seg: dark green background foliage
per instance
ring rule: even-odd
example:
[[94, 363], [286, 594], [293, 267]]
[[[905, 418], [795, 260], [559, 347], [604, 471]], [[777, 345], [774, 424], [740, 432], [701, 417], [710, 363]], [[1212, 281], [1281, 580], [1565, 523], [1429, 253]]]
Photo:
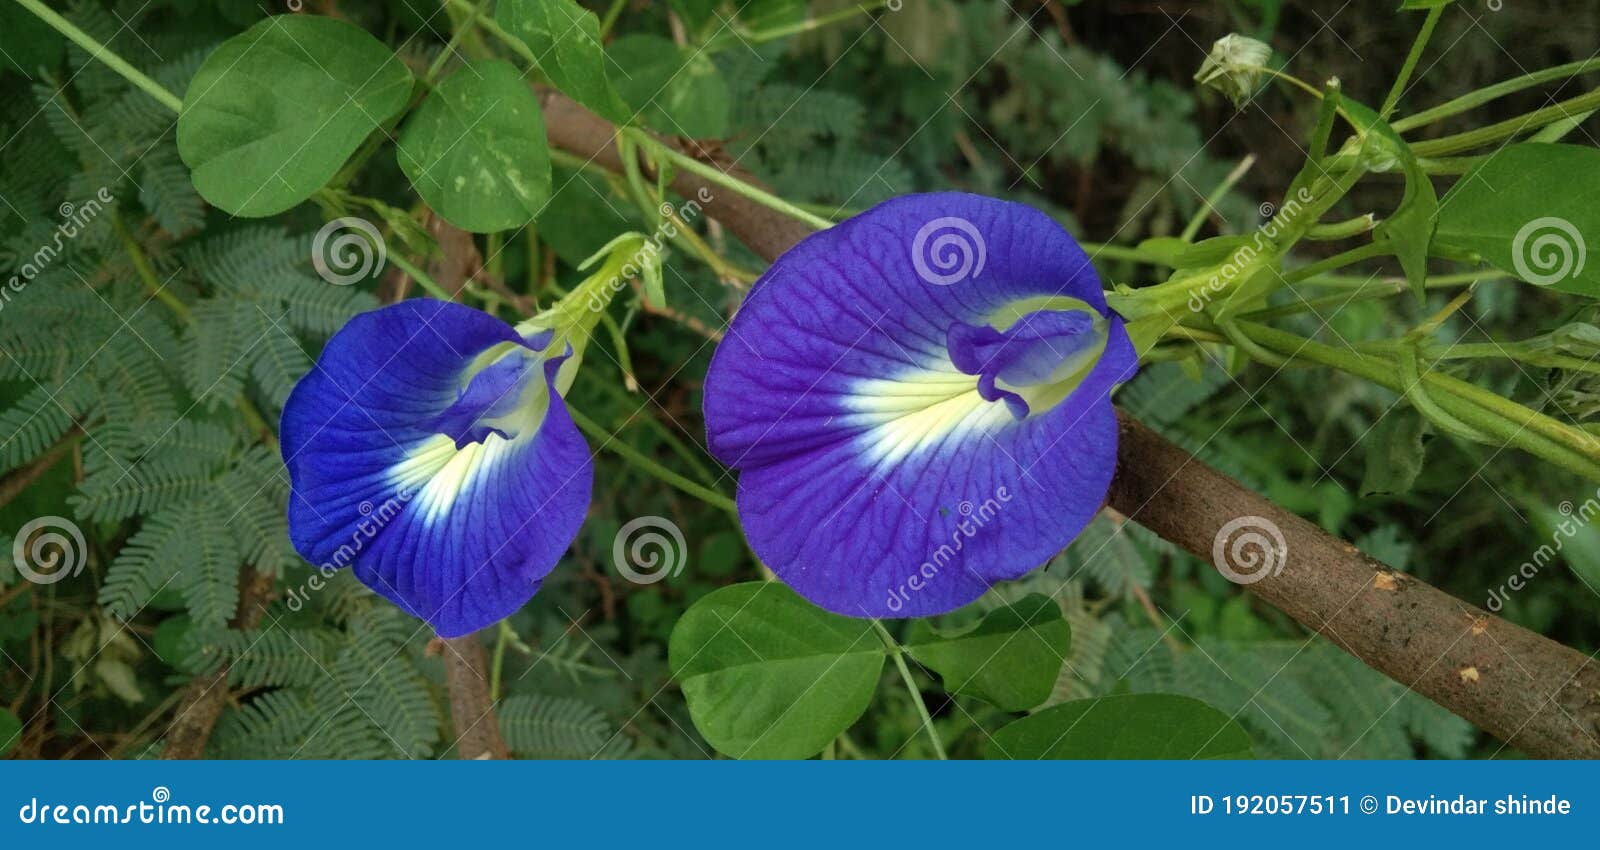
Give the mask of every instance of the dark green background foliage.
[[[10, 2], [0, 0], [0, 249], [8, 279], [53, 238], [65, 204], [112, 197], [0, 311], [0, 472], [22, 485], [0, 509], [0, 551], [36, 516], [71, 517], [88, 541], [83, 573], [50, 585], [30, 584], [0, 558], [0, 749], [22, 757], [138, 757], [156, 754], [188, 684], [226, 666], [231, 696], [206, 752], [217, 757], [433, 757], [454, 755], [440, 650], [426, 630], [342, 572], [318, 592], [286, 536], [287, 478], [270, 434], [289, 391], [342, 321], [392, 293], [399, 272], [353, 287], [328, 286], [312, 268], [311, 237], [338, 203], [359, 205], [391, 230], [390, 248], [440, 265], [438, 235], [391, 146], [354, 174], [333, 174], [344, 160], [300, 163], [313, 189], [331, 176], [338, 191], [309, 205], [288, 194], [258, 199], [272, 218], [239, 219], [203, 200], [179, 154], [174, 114]], [[1338, 75], [1353, 96], [1380, 101], [1414, 35], [1415, 20], [1321, 2], [906, 2], [902, 9], [768, 42], [723, 35], [690, 59], [670, 38], [719, 30], [712, 3], [624, 2], [606, 40], [632, 71], [685, 78], [642, 115], [653, 130], [707, 136], [786, 199], [838, 217], [899, 193], [955, 187], [1031, 201], [1087, 240], [1125, 244], [1176, 234], [1244, 154], [1260, 160], [1209, 221], [1207, 233], [1248, 233], [1299, 166], [1311, 110], [1271, 88], [1242, 111], [1190, 80], [1214, 39], [1235, 30], [1266, 39], [1306, 80]], [[1183, 552], [1107, 515], [1045, 568], [942, 622], [894, 628], [952, 756], [1049, 755], [1064, 717], [1106, 731], [1070, 754], [1091, 755], [1126, 717], [1171, 717], [1172, 737], [1109, 754], [1160, 754], [1196, 735], [1210, 756], [1458, 758], [1499, 754], [1498, 742], [1334, 649]], [[1162, 363], [1126, 387], [1119, 401], [1170, 439], [1394, 567], [1478, 603], [1548, 538], [1551, 506], [1588, 497], [1593, 487], [1520, 456], [1433, 435], [1386, 391], [1330, 370], [1194, 369]], [[764, 677], [725, 645], [674, 679], [668, 649], [697, 639], [689, 605], [762, 578], [734, 520], [608, 454], [598, 455], [593, 507], [576, 543], [533, 601], [487, 638], [500, 672], [500, 721], [510, 748], [522, 757], [700, 757], [744, 751], [739, 729], [692, 716], [684, 692]], [[611, 310], [629, 345], [599, 336], [570, 400], [634, 451], [723, 493], [733, 484], [703, 448], [699, 387], [714, 344], [625, 297]], [[526, 230], [523, 205], [461, 212], [505, 233], [474, 237], [492, 275], [543, 304], [581, 278], [575, 265], [624, 229], [649, 230], [625, 189], [556, 165], [550, 204]], [[775, 602], [773, 615], [814, 644], [790, 647], [800, 664], [822, 643], [852, 659], [826, 721], [754, 754], [808, 756], [826, 743], [840, 757], [926, 757], [933, 753], [884, 645]], [[1507, 75], [1591, 55], [1600, 29], [1587, 0], [1448, 15], [1408, 104], [1430, 104]], [[71, 2], [64, 15], [180, 96], [214, 47], [263, 18], [257, 4], [232, 0]], [[1509, 618], [1586, 652], [1600, 644], [1600, 530], [1586, 527], [1564, 553], [1570, 569], [1548, 569], [1506, 605]], [[1563, 344], [1597, 346], [1593, 315], [1570, 316], [1552, 293], [1490, 281], [1450, 327], [1473, 338], [1528, 338], [1573, 321]], [[307, 1], [363, 28], [421, 77], [462, 20], [427, 0]], [[624, 522], [650, 514], [672, 519], [687, 539], [686, 569], [655, 584], [628, 583], [611, 565], [613, 540]], [[668, 301], [681, 318], [720, 329], [738, 296], [702, 264], [673, 251], [664, 271]], [[966, 654], [1021, 616], [1036, 643], [1014, 651], [1066, 655], [1053, 676], [1019, 655], [1015, 677], [984, 680]], [[1353, 340], [1398, 334], [1443, 304], [1367, 300], [1336, 312], [1328, 330]], [[1595, 416], [1594, 389], [1506, 363], [1473, 372], [1479, 383], [1526, 402], [1559, 385], [1562, 409]], [[546, 74], [586, 79], [580, 101], [624, 115], [650, 100], [649, 79], [582, 77], [598, 57], [575, 53]], [[272, 600], [253, 629], [237, 629], [241, 567], [274, 578]], [[800, 4], [760, 2], [729, 32], [754, 33], [795, 22]], [[763, 263], [719, 230], [694, 225], [740, 269]], [[1099, 266], [1108, 281], [1148, 281], [1151, 267], [1113, 259]], [[1527, 92], [1491, 106], [1485, 122], [1544, 105]], [[416, 157], [440, 156], [422, 130], [396, 134]], [[1114, 694], [1117, 717], [1082, 700]], [[486, 50], [477, 34], [460, 43], [466, 57]], [[811, 3], [814, 16], [847, 4]]]

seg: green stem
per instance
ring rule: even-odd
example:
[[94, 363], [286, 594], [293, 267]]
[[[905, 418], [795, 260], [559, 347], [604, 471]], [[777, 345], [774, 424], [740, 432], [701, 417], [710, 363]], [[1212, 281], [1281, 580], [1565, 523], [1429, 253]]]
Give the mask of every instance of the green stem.
[[427, 69], [423, 78], [425, 85], [431, 86], [444, 66], [466, 35], [472, 32], [474, 25], [482, 15], [488, 0], [484, 0], [476, 5], [472, 6], [466, 17], [457, 24], [451, 38], [444, 48]]
[[1313, 225], [1306, 233], [1305, 238], [1312, 241], [1337, 241], [1361, 235], [1374, 229], [1377, 223], [1374, 215], [1369, 213], [1342, 221]]
[[1079, 244], [1092, 260], [1122, 260], [1170, 267], [1173, 259], [1168, 255], [1159, 255], [1133, 247], [1101, 243], [1084, 242]]
[[186, 323], [190, 321], [190, 310], [182, 300], [162, 285], [142, 248], [133, 237], [119, 213], [113, 211], [111, 217], [114, 232], [128, 254], [137, 274], [151, 297], [161, 301]]
[[[518, 38], [504, 30], [495, 20], [493, 16], [477, 18], [476, 26], [488, 32], [531, 65], [537, 68], [541, 67], [537, 56]], [[443, 0], [449, 5], [463, 11], [470, 11], [476, 7], [470, 0]]]
[[1600, 58], [1589, 58], [1518, 76], [1458, 97], [1439, 105], [1392, 122], [1391, 126], [1397, 132], [1405, 132], [1465, 112], [1499, 98], [1536, 85], [1600, 69]]
[[491, 703], [499, 702], [501, 693], [502, 673], [505, 650], [513, 634], [508, 621], [502, 619], [499, 624], [490, 670], [489, 690]]
[[890, 4], [891, 0], [874, 0], [874, 2], [848, 7], [818, 17], [805, 19], [796, 23], [765, 30], [748, 33], [741, 38], [751, 44], [760, 44], [797, 34], [811, 31], [864, 14], [868, 14]]
[[1600, 108], [1600, 87], [1587, 93], [1529, 113], [1469, 131], [1413, 144], [1411, 149], [1418, 157], [1438, 157], [1473, 149], [1566, 119], [1571, 115]]
[[[710, 486], [714, 486], [718, 478], [699, 458], [706, 453], [705, 449], [697, 446], [693, 449], [683, 442], [673, 430], [654, 416], [645, 416], [640, 419], [645, 425], [655, 432], [680, 459], [694, 471], [698, 480]], [[637, 398], [630, 396], [610, 381], [595, 381], [590, 384], [605, 393], [614, 401], [620, 404], [637, 403]]]
[[1391, 249], [1386, 241], [1376, 241], [1340, 253], [1322, 260], [1285, 272], [1284, 279], [1286, 283], [1297, 283], [1321, 276], [1327, 272], [1364, 260], [1389, 254]]
[[801, 221], [819, 230], [831, 227], [832, 222], [812, 214], [780, 198], [687, 155], [641, 131], [632, 128], [622, 130], [637, 143], [648, 148], [659, 157], [669, 160], [676, 166], [695, 174], [768, 208]]
[[737, 515], [736, 505], [731, 499], [721, 493], [697, 483], [665, 467], [617, 439], [614, 435], [579, 411], [569, 403], [567, 409], [574, 422], [593, 439], [600, 441], [600, 447], [616, 453], [631, 464], [664, 482], [715, 507]]
[[873, 619], [873, 623], [893, 660], [907, 689], [911, 696], [936, 755], [941, 760], [949, 759], [925, 702], [909, 668], [903, 659], [903, 650], [879, 620]]
[[[1405, 278], [1397, 277], [1375, 278], [1369, 275], [1337, 275], [1329, 274], [1302, 281], [1304, 284], [1333, 288], [1361, 290], [1370, 287], [1395, 284], [1405, 285]], [[1477, 281], [1503, 279], [1509, 276], [1493, 269], [1439, 275], [1430, 275], [1427, 282], [1428, 288], [1445, 288], [1470, 284]]]
[[1521, 343], [1456, 343], [1445, 347], [1429, 347], [1425, 349], [1427, 356], [1436, 360], [1491, 359], [1510, 359], [1542, 368], [1551, 368], [1600, 374], [1600, 364], [1587, 359], [1546, 351], [1527, 350]]
[[182, 113], [183, 100], [135, 68], [110, 49], [37, 0], [16, 0], [16, 2], [66, 37], [90, 53], [91, 58], [103, 63], [172, 111]]
[[[192, 312], [182, 300], [162, 286], [144, 250], [126, 227], [119, 214], [113, 211], [112, 216], [113, 229], [129, 256], [136, 273], [152, 297], [166, 305], [185, 324], [193, 323]], [[276, 451], [278, 442], [274, 429], [246, 395], [240, 394], [236, 401], [236, 406], [250, 428], [259, 435], [263, 443]]]
[[[1589, 479], [1600, 482], [1600, 440], [1548, 416], [1453, 377], [1432, 370], [1420, 378], [1445, 394], [1433, 400], [1457, 419], [1504, 442]], [[1394, 360], [1332, 346], [1264, 325], [1241, 321], [1238, 326], [1257, 342], [1288, 357], [1303, 358], [1360, 377], [1398, 393], [1407, 390]]]
[[1186, 225], [1179, 237], [1184, 241], [1192, 241], [1209, 215], [1221, 201], [1243, 177], [1256, 162], [1256, 157], [1252, 154], [1244, 157], [1209, 195], [1204, 199], [1203, 203]]
[[614, 0], [600, 21], [599, 37], [602, 42], [608, 37], [620, 16], [627, 6], [628, 0]]
[[1387, 119], [1392, 113], [1404, 91], [1405, 87], [1411, 76], [1444, 10], [1444, 3], [1430, 9], [1393, 85], [1379, 112], [1381, 117]]
[[449, 301], [454, 300], [454, 296], [446, 290], [426, 273], [411, 263], [398, 253], [391, 253], [387, 259], [416, 281], [425, 291], [439, 299]]

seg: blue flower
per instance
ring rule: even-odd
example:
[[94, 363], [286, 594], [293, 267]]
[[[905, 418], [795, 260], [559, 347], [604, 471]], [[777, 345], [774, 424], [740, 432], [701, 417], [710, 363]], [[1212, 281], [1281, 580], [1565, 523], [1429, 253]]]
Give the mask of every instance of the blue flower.
[[757, 283], [715, 354], [705, 384], [704, 410], [712, 453], [740, 472], [737, 509], [755, 553], [799, 593], [829, 611], [862, 618], [923, 616], [949, 611], [976, 599], [997, 581], [1017, 578], [1040, 565], [1073, 540], [1103, 504], [1115, 468], [1117, 425], [1109, 394], [1137, 370], [1137, 357], [1120, 317], [1110, 312], [1088, 258], [1072, 238], [1043, 213], [1023, 205], [970, 195], [949, 193], [901, 197], [810, 237], [780, 258]]
[[328, 342], [315, 367], [295, 388], [284, 407], [281, 425], [282, 451], [291, 479], [290, 534], [299, 554], [326, 572], [349, 566], [363, 583], [447, 637], [461, 636], [501, 620], [526, 603], [575, 537], [590, 501], [593, 471], [588, 447], [567, 411], [562, 396], [576, 363], [569, 335], [535, 320], [516, 328], [482, 312], [450, 302], [418, 298], [355, 317]]

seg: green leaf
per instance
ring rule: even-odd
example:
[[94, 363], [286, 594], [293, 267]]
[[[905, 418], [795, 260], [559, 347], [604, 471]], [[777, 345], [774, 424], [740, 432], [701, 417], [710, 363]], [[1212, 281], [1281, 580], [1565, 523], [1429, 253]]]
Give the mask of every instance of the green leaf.
[[1343, 107], [1361, 127], [1363, 156], [1368, 166], [1376, 171], [1389, 171], [1397, 165], [1404, 174], [1405, 186], [1400, 205], [1374, 229], [1377, 237], [1389, 240], [1414, 293], [1420, 301], [1424, 298], [1427, 275], [1427, 262], [1440, 214], [1440, 203], [1430, 178], [1407, 143], [1372, 109], [1347, 97], [1342, 99]]
[[632, 113], [618, 95], [607, 76], [605, 52], [599, 39], [599, 22], [597, 16], [573, 0], [502, 0], [496, 11], [496, 21], [529, 48], [540, 68], [556, 87], [602, 117], [619, 124], [628, 122]]
[[919, 662], [937, 672], [950, 692], [978, 697], [1006, 711], [1022, 711], [1043, 703], [1051, 694], [1071, 642], [1071, 630], [1056, 601], [1042, 594], [1031, 594], [1013, 604], [988, 612], [981, 620], [964, 629], [946, 633], [933, 629], [926, 620], [913, 621], [904, 643], [905, 649]]
[[1395, 495], [1409, 491], [1422, 468], [1425, 453], [1424, 440], [1430, 429], [1428, 422], [1410, 408], [1392, 410], [1382, 417], [1363, 441], [1367, 447], [1366, 464], [1360, 491], [1363, 496], [1378, 494]]
[[208, 202], [234, 215], [253, 217], [274, 215], [304, 200], [327, 183], [371, 132], [400, 113], [409, 99], [413, 81], [410, 73], [390, 49], [353, 24], [327, 17], [288, 15], [267, 18], [213, 50], [190, 83], [178, 123], [177, 140], [182, 159], [190, 167], [196, 188]]
[[20, 740], [23, 726], [18, 716], [7, 709], [0, 707], [0, 757], [7, 755]]
[[1224, 713], [1192, 698], [1165, 694], [1134, 694], [1073, 701], [1054, 706], [1005, 726], [995, 733], [989, 745], [989, 758], [1030, 759], [1235, 759], [1252, 757], [1250, 740], [1242, 728]]
[[1453, 0], [1402, 0], [1400, 11], [1415, 10], [1428, 10], [1445, 6], [1455, 1]]
[[545, 208], [551, 197], [551, 167], [541, 110], [536, 96], [513, 65], [505, 61], [491, 60], [470, 64], [442, 81], [409, 118], [399, 142], [398, 158], [400, 166], [424, 200], [447, 221], [468, 231], [484, 233], [521, 227]]
[[682, 688], [696, 729], [720, 752], [739, 758], [805, 758], [817, 753], [858, 719], [867, 707], [881, 674], [886, 652], [869, 622], [841, 617], [813, 606], [778, 582], [749, 582], [721, 588], [700, 599], [681, 616], [668, 641], [671, 667]]
[[626, 77], [616, 82], [619, 93], [632, 109], [641, 114], [646, 124], [661, 132], [690, 137], [720, 137], [727, 133], [730, 103], [729, 87], [706, 51], [683, 49], [667, 39], [651, 35], [633, 35], [617, 40], [608, 50], [611, 60], [626, 72]]
[[1593, 199], [1600, 196], [1600, 148], [1560, 144], [1529, 143], [1508, 145], [1468, 172], [1446, 194], [1441, 205], [1437, 236], [1438, 244], [1479, 254], [1491, 264], [1530, 283], [1572, 293], [1600, 298], [1600, 263], [1588, 263], [1588, 244], [1600, 238], [1600, 208]]

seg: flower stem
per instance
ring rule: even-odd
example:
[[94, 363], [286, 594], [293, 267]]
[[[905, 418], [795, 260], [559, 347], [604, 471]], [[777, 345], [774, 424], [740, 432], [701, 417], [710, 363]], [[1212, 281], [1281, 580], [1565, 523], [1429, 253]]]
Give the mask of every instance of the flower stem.
[[454, 300], [454, 296], [446, 290], [426, 273], [396, 252], [390, 255], [387, 259], [416, 281], [425, 291], [439, 299], [449, 301]]
[[91, 58], [103, 63], [172, 111], [182, 113], [183, 100], [135, 68], [109, 48], [80, 29], [38, 0], [15, 0], [18, 4], [31, 12], [45, 23], [90, 53]]
[[1414, 70], [1444, 10], [1444, 3], [1430, 9], [1393, 85], [1380, 110], [1380, 116], [1387, 119], [1397, 105]]
[[643, 132], [636, 129], [623, 130], [633, 141], [675, 165], [732, 191], [763, 206], [801, 221], [819, 230], [831, 227], [833, 223], [800, 208], [774, 195], [687, 155]]
[[1582, 74], [1591, 71], [1600, 70], [1600, 58], [1591, 58], [1573, 62], [1521, 75], [1458, 97], [1439, 105], [1395, 121], [1391, 125], [1394, 130], [1402, 133], [1465, 112], [1489, 102], [1529, 87]]
[[1600, 88], [1529, 113], [1462, 133], [1416, 143], [1411, 146], [1418, 157], [1437, 157], [1466, 151], [1519, 135], [1524, 132], [1541, 128], [1548, 124], [1566, 119], [1574, 114], [1590, 111], [1600, 107]]
[[715, 507], [736, 515], [737, 509], [734, 501], [719, 492], [699, 484], [665, 467], [618, 439], [604, 428], [582, 413], [569, 403], [567, 407], [569, 414], [580, 429], [593, 439], [601, 441], [600, 448], [612, 451], [634, 466], [668, 484]]
[[903, 650], [879, 620], [873, 619], [873, 624], [887, 648], [913, 701], [932, 744], [933, 749], [940, 761], [948, 758], [929, 711], [909, 668], [903, 657]]
[[868, 14], [889, 4], [890, 0], [874, 0], [874, 2], [847, 7], [821, 16], [770, 29], [748, 33], [742, 40], [754, 44], [760, 44], [797, 34], [812, 31], [863, 14]]
[[1192, 216], [1181, 233], [1179, 238], [1186, 242], [1192, 241], [1216, 206], [1244, 176], [1256, 162], [1256, 158], [1252, 153], [1244, 157], [1209, 195], [1203, 200], [1201, 208]]

